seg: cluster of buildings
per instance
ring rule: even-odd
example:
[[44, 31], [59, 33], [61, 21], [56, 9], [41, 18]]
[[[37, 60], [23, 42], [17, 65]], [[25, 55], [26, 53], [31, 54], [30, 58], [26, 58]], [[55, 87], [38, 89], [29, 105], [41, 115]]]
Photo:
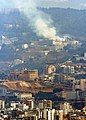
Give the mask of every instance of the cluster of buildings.
[[63, 102], [57, 105], [59, 106], [56, 108], [53, 106], [53, 102], [50, 100], [38, 100], [40, 101], [35, 100], [35, 99], [32, 95], [31, 93], [19, 93], [17, 94], [15, 93], [17, 99], [15, 101], [0, 99], [0, 120], [86, 120], [86, 107], [82, 107], [84, 108], [81, 110], [74, 109], [71, 104], [67, 102]]
[[[1, 80], [0, 83], [0, 120], [86, 120], [86, 78], [83, 77], [83, 75], [86, 75], [85, 69], [85, 65], [81, 64], [81, 63], [76, 64], [71, 61], [68, 61], [63, 64], [59, 64], [57, 65], [53, 64], [49, 65], [47, 64], [44, 71], [44, 74], [40, 75], [39, 74], [38, 70], [26, 70], [11, 72], [7, 80]], [[46, 96], [50, 95], [49, 98]]]
[[27, 71], [29, 70], [23, 70], [25, 71], [22, 71], [18, 72], [20, 71], [16, 72], [12, 72], [9, 77], [9, 79], [14, 80], [27, 80], [25, 81], [29, 80], [27, 81], [31, 80], [38, 79], [39, 74], [38, 71], [39, 70], [31, 70]]
[[[27, 23], [7, 23], [7, 22], [3, 24], [4, 28], [4, 29], [11, 32], [12, 30], [15, 31], [14, 37], [10, 38], [10, 37], [5, 35], [1, 35], [1, 37], [0, 48], [2, 57], [7, 55], [8, 61], [1, 59], [0, 64], [0, 70], [4, 71], [3, 70], [4, 67], [5, 69], [6, 70], [10, 70], [6, 72], [9, 74], [5, 77], [5, 76], [1, 74], [2, 79], [0, 81], [0, 120], [86, 120], [86, 54], [85, 52], [83, 58], [75, 54], [78, 53], [77, 48], [80, 48], [82, 44], [78, 41], [73, 39], [66, 36], [65, 37], [60, 39], [60, 41], [56, 40], [38, 39], [40, 40], [30, 41], [28, 40], [30, 33], [28, 36], [28, 31], [22, 31], [26, 29], [27, 29]], [[12, 13], [16, 14], [18, 16], [20, 15], [18, 9], [14, 9], [13, 11], [3, 9], [0, 12], [0, 13], [4, 13], [6, 15], [11, 12]], [[19, 31], [18, 36], [15, 35], [17, 30]], [[19, 25], [23, 24], [23, 28]], [[15, 18], [16, 21], [16, 19], [14, 16], [13, 19]], [[14, 35], [9, 35], [12, 36]], [[70, 58], [69, 60], [67, 59]], [[7, 69], [6, 68], [7, 65]]]

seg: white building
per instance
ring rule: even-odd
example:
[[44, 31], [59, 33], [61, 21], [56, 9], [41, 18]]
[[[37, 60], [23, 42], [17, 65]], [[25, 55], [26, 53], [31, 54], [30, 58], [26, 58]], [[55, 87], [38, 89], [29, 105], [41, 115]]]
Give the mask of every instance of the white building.
[[63, 112], [66, 116], [70, 111], [71, 113], [72, 107], [70, 104], [71, 103], [66, 102], [62, 104], [60, 104], [60, 109], [64, 111]]
[[8, 91], [6, 87], [2, 85], [1, 87], [0, 85], [0, 96], [6, 96], [7, 92]]
[[54, 120], [55, 114], [55, 109], [43, 109], [45, 110], [41, 111], [41, 118], [44, 118], [46, 120]]
[[68, 65], [63, 65], [61, 66], [63, 69], [63, 73], [66, 74], [74, 74], [75, 73], [75, 69], [74, 66]]
[[18, 98], [22, 100], [27, 99], [33, 98], [32, 97], [32, 93], [19, 93], [17, 96]]

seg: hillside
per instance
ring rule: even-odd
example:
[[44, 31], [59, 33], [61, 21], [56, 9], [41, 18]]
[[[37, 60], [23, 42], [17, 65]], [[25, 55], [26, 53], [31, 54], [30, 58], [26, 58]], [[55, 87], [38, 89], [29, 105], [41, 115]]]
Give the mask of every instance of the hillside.
[[[85, 30], [86, 26], [86, 10], [79, 10], [71, 9], [55, 8], [48, 8], [50, 9], [44, 8], [45, 9], [41, 8], [39, 8], [43, 11], [48, 14], [52, 18], [54, 26], [56, 27], [59, 32], [59, 34], [70, 34], [72, 36], [80, 38], [82, 37], [85, 38], [86, 36], [86, 28]], [[25, 16], [18, 11], [16, 11], [12, 12], [14, 11], [10, 12], [6, 13], [8, 14], [0, 13], [0, 35], [4, 34], [10, 37], [14, 37], [15, 36], [22, 40], [24, 39], [25, 41], [25, 37], [28, 38], [29, 36], [29, 39], [37, 39], [37, 36], [36, 35], [30, 27], [29, 25], [29, 21], [27, 20]], [[13, 25], [12, 27], [10, 26], [9, 28], [8, 24], [12, 24]], [[27, 33], [26, 36], [24, 36], [23, 32], [24, 33]]]
[[[54, 54], [51, 53], [45, 58], [41, 52], [43, 48], [43, 46], [40, 47], [40, 49], [37, 50], [36, 47], [34, 48], [30, 48], [32, 46], [30, 46], [32, 41], [37, 41], [35, 42], [36, 44], [39, 38], [30, 27], [29, 22], [24, 15], [17, 10], [18, 11], [13, 11], [13, 10], [11, 11], [6, 13], [4, 12], [0, 13], [0, 45], [1, 49], [0, 50], [0, 70], [9, 69], [10, 67], [14, 69], [11, 70], [19, 68], [20, 69], [24, 68], [37, 69], [42, 72], [44, 67], [46, 63], [53, 63], [53, 61], [57, 64], [59, 60], [61, 62], [68, 59], [70, 53], [61, 54], [63, 56], [58, 55], [56, 52], [55, 56]], [[48, 8], [50, 9], [44, 8], [38, 8], [49, 15], [50, 15], [53, 21], [53, 25], [55, 26], [58, 31], [59, 36], [60, 35], [64, 35], [68, 34], [78, 40], [84, 41], [85, 45], [80, 48], [76, 51], [72, 51], [72, 53], [78, 53], [82, 54], [86, 49], [86, 42], [85, 44], [86, 36], [86, 10], [65, 9], [61, 8]], [[23, 49], [22, 46], [23, 45], [27, 43], [29, 46], [29, 49]], [[23, 59], [23, 64], [17, 64], [15, 63], [22, 62]], [[55, 58], [56, 55], [56, 59], [54, 61], [53, 56], [54, 55]], [[64, 55], [66, 54], [66, 58]], [[37, 53], [34, 52], [36, 52], [36, 49], [37, 51]], [[35, 57], [34, 55], [35, 54]]]
[[81, 37], [85, 38], [86, 36], [85, 32], [86, 34], [86, 10], [79, 10], [73, 9], [67, 8], [69, 9], [55, 8], [50, 8], [48, 9], [42, 9], [42, 10], [52, 16], [50, 17], [53, 19], [55, 27], [58, 29], [59, 33], [65, 34], [69, 34], [75, 37], [79, 37], [77, 38]]

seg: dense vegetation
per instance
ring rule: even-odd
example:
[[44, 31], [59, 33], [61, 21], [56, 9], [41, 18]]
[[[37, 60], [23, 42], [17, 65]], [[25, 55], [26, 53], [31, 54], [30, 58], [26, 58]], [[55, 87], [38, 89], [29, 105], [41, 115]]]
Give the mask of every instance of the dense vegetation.
[[50, 14], [53, 20], [54, 20], [54, 24], [56, 27], [57, 29], [58, 27], [59, 32], [65, 34], [69, 34], [76, 37], [86, 37], [86, 10], [80, 10], [72, 9], [68, 8], [70, 9], [55, 8], [51, 8], [49, 9], [43, 9], [43, 11], [44, 11], [49, 14]]

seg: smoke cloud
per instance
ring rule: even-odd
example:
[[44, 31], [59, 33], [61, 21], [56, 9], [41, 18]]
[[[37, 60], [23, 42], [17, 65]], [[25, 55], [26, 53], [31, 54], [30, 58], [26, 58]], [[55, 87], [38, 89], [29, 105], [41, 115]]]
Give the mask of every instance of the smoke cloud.
[[52, 26], [53, 22], [49, 16], [41, 11], [37, 9], [37, 4], [35, 0], [19, 0], [21, 1], [15, 0], [14, 3], [15, 7], [19, 9], [20, 11], [24, 13], [25, 17], [26, 15], [28, 19], [31, 26], [38, 36], [40, 36], [44, 37], [48, 39], [57, 40], [55, 39], [60, 39], [57, 35], [56, 28]]

